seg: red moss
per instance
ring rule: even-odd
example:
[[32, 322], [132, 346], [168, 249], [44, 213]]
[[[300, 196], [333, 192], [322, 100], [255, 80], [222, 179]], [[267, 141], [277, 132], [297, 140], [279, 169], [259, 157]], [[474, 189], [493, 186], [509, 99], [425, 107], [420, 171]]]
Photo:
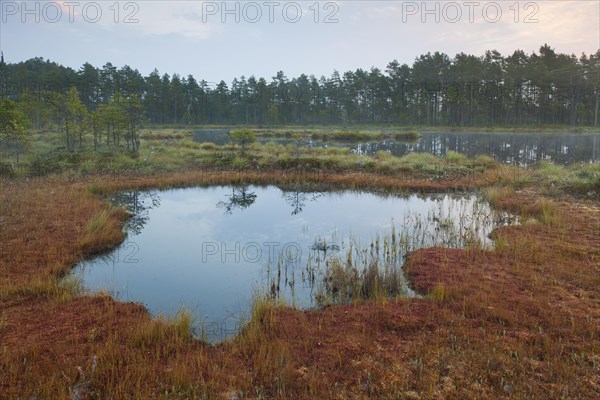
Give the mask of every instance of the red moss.
[[[91, 251], [113, 245], [123, 216], [111, 211], [104, 234], [82, 241], [88, 222], [107, 205], [89, 193], [90, 184], [105, 190], [139, 187], [221, 183], [244, 179], [250, 183], [287, 182], [294, 179], [357, 187], [380, 185], [391, 190], [413, 187], [443, 189], [473, 184], [465, 181], [434, 182], [367, 175], [291, 174], [190, 172], [186, 174], [139, 178], [135, 177], [75, 183], [41, 181], [2, 183], [0, 201], [2, 205], [0, 239], [0, 398], [70, 398], [70, 392], [88, 382], [86, 396], [104, 398], [157, 398], [168, 392], [175, 398], [215, 397], [230, 398], [243, 391], [244, 397], [293, 398], [545, 398], [597, 398], [600, 394], [600, 226], [598, 207], [562, 202], [554, 204], [561, 214], [561, 225], [530, 224], [499, 229], [493, 234], [501, 245], [495, 251], [424, 249], [412, 254], [405, 268], [412, 287], [431, 297], [370, 302], [308, 311], [280, 308], [264, 321], [260, 335], [252, 339], [244, 338], [212, 347], [184, 339], [169, 331], [153, 341], [150, 317], [141, 306], [117, 302], [105, 296], [71, 298], [53, 287], [58, 276]], [[537, 195], [523, 191], [506, 200], [520, 210], [536, 203]], [[98, 367], [91, 377], [91, 365], [96, 355]], [[81, 367], [86, 379], [78, 376], [77, 365]]]

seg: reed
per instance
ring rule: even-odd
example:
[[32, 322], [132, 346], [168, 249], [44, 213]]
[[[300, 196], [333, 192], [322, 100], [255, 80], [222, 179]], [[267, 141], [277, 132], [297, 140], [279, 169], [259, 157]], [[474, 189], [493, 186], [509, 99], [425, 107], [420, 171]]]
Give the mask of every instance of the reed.
[[512, 223], [517, 220], [504, 212], [491, 210], [488, 205], [480, 201], [466, 201], [459, 199], [448, 199], [445, 206], [430, 211], [425, 215], [406, 215], [398, 228], [392, 226], [391, 230], [378, 234], [371, 242], [363, 243], [353, 235], [348, 236], [346, 248], [342, 253], [337, 244], [329, 244], [322, 238], [317, 237], [298, 278], [294, 264], [285, 263], [290, 258], [283, 254], [279, 255], [276, 265], [267, 269], [267, 277], [264, 290], [272, 299], [293, 299], [294, 287], [301, 279], [303, 287], [310, 288], [313, 303], [321, 307], [336, 304], [344, 304], [368, 300], [385, 301], [390, 298], [409, 297], [415, 296], [404, 273], [403, 266], [409, 255], [420, 249], [429, 247], [459, 249], [465, 249], [465, 253], [474, 261], [481, 257], [481, 253], [491, 249], [492, 244], [488, 237], [495, 227]]
[[[598, 290], [600, 286], [598, 212], [595, 194], [597, 166], [570, 166], [564, 176], [547, 167], [529, 172], [499, 165], [477, 175], [434, 177], [457, 166], [448, 165], [430, 174], [413, 168], [410, 173], [359, 169], [343, 174], [322, 170], [283, 169], [252, 171], [189, 169], [183, 165], [221, 150], [171, 148], [160, 143], [138, 158], [124, 157], [115, 161], [129, 168], [125, 173], [118, 165], [104, 159], [97, 164], [116, 168], [99, 176], [76, 171], [30, 179], [0, 179], [0, 337], [0, 398], [71, 398], [74, 392], [94, 398], [333, 398], [597, 398], [599, 384]], [[425, 247], [414, 251], [405, 258], [402, 269], [411, 288], [424, 297], [355, 301], [318, 310], [298, 311], [269, 298], [255, 308], [246, 330], [230, 341], [212, 347], [186, 335], [190, 320], [170, 321], [150, 318], [142, 306], [117, 302], [106, 296], [79, 296], [76, 283], [58, 284], [70, 267], [92, 252], [106, 250], [120, 241], [125, 215], [111, 208], [99, 197], [119, 190], [242, 182], [254, 183], [307, 183], [352, 188], [372, 188], [383, 192], [407, 190], [445, 190], [499, 185], [491, 203], [541, 221], [495, 229], [496, 247], [493, 251], [478, 249], [473, 236], [466, 235], [463, 242], [473, 242], [472, 247]], [[340, 280], [352, 288], [355, 270], [363, 274], [368, 293], [385, 293], [385, 284], [370, 269], [354, 248], [336, 261]], [[394, 230], [379, 237], [379, 256], [402, 243], [419, 243], [421, 236], [403, 238], [402, 222]], [[296, 157], [284, 148], [281, 154], [268, 157]], [[441, 226], [447, 226], [447, 218], [440, 218]], [[382, 162], [373, 158], [373, 168]], [[436, 163], [451, 164], [437, 158]]]

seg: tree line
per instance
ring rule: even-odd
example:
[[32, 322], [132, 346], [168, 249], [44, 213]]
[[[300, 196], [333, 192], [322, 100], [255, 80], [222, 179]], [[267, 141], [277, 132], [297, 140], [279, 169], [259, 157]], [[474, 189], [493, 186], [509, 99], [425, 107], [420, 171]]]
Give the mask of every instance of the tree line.
[[66, 133], [68, 148], [79, 147], [83, 135], [92, 130], [95, 143], [125, 141], [126, 147], [136, 150], [136, 127], [143, 121], [152, 124], [230, 124], [234, 125], [375, 124], [471, 126], [515, 126], [533, 124], [598, 125], [600, 96], [600, 49], [593, 54], [577, 56], [559, 53], [545, 45], [530, 54], [518, 49], [507, 57], [492, 49], [481, 56], [460, 53], [452, 58], [441, 52], [429, 53], [417, 57], [411, 66], [394, 60], [383, 70], [374, 67], [341, 73], [334, 71], [329, 77], [302, 74], [290, 79], [280, 70], [270, 80], [253, 76], [236, 78], [229, 85], [224, 81], [213, 83], [187, 76], [160, 74], [156, 69], [146, 76], [128, 66], [118, 68], [109, 63], [98, 69], [87, 62], [78, 71], [41, 58], [35, 58], [23, 62], [4, 64], [0, 70], [1, 97], [15, 100], [34, 128], [41, 129], [57, 126]]

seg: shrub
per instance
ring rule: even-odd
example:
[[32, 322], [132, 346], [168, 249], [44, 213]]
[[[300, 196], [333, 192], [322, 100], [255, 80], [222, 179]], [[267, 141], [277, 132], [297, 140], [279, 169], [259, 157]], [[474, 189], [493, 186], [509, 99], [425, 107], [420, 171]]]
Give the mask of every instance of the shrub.
[[230, 132], [229, 135], [230, 139], [234, 145], [238, 144], [240, 146], [242, 155], [244, 153], [247, 145], [252, 143], [256, 141], [256, 137], [254, 133], [250, 130], [246, 128], [237, 129]]
[[0, 177], [6, 177], [11, 178], [15, 176], [15, 172], [10, 164], [5, 162], [0, 162]]

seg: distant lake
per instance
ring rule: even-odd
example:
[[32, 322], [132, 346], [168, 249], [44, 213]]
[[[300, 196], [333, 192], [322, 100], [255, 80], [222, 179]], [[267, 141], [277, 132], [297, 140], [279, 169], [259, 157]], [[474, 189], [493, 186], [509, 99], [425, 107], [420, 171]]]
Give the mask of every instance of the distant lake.
[[[430, 133], [422, 133], [421, 138], [415, 141], [409, 142], [390, 140], [357, 142], [308, 140], [306, 147], [347, 147], [352, 153], [368, 155], [373, 155], [380, 151], [387, 151], [396, 156], [402, 156], [412, 152], [425, 152], [438, 156], [443, 156], [449, 151], [455, 151], [473, 157], [480, 155], [488, 155], [502, 163], [524, 166], [531, 165], [543, 160], [565, 165], [582, 162], [587, 163], [600, 161], [600, 134], [556, 133], [549, 134], [507, 133]], [[220, 145], [228, 143], [227, 130], [200, 130], [195, 132], [194, 140], [198, 142], [210, 142]], [[260, 143], [272, 141], [283, 144], [292, 143], [292, 139], [282, 138], [259, 138]]]

